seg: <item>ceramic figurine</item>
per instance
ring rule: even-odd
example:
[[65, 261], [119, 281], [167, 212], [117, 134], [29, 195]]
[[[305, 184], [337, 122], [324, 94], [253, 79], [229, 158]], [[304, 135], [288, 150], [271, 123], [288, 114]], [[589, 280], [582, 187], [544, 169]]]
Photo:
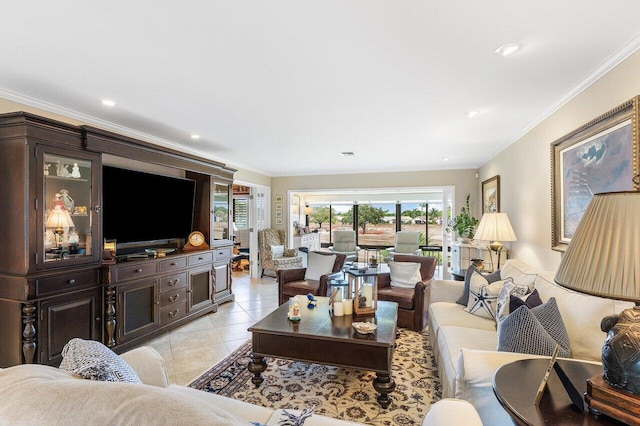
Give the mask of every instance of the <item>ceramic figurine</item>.
[[45, 163], [44, 166], [44, 174], [45, 176], [49, 176], [49, 168], [51, 164]]
[[60, 189], [60, 198], [63, 203], [64, 203], [65, 207], [69, 212], [69, 213], [73, 213], [75, 209], [75, 201], [71, 197], [69, 194], [68, 190], [64, 189]]
[[74, 163], [72, 169], [71, 175], [69, 175], [73, 178], [79, 178], [81, 177], [79, 167], [77, 163]]
[[312, 309], [316, 307], [317, 305], [317, 301], [314, 296], [313, 294], [309, 293], [307, 295], [308, 303], [307, 307], [310, 309]]

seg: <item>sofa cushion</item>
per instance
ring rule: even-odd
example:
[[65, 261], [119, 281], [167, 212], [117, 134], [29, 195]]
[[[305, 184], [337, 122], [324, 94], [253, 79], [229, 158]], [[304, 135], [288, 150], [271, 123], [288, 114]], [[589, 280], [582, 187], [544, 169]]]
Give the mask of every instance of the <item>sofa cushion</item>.
[[204, 425], [204, 424], [247, 425], [247, 421], [228, 413], [217, 400], [208, 401], [184, 396], [170, 388], [163, 388], [141, 384], [104, 382], [79, 379], [77, 375], [49, 366], [30, 364], [11, 367], [0, 371], [0, 423], [13, 424], [49, 424], [53, 423], [73, 425], [94, 424], [98, 425], [119, 424], [138, 424], [142, 425], [181, 424]]
[[315, 280], [304, 280], [302, 281], [293, 281], [289, 282], [283, 287], [283, 291], [288, 295], [292, 296], [297, 295], [305, 295], [309, 293], [315, 293], [318, 289], [319, 285], [319, 281]]
[[598, 297], [572, 291], [558, 285], [554, 282], [555, 272], [550, 272], [540, 275], [536, 280], [535, 287], [538, 291], [542, 300], [546, 301], [554, 296], [563, 319], [568, 334], [572, 352], [572, 357], [585, 360], [600, 361], [602, 348], [606, 335], [600, 328], [600, 321], [606, 316], [618, 313], [625, 309], [633, 307], [634, 303]]
[[524, 285], [528, 286], [530, 291], [533, 291], [535, 280], [538, 274], [536, 269], [522, 261], [517, 259], [508, 259], [505, 263], [500, 272], [501, 279], [511, 278], [516, 285]]
[[69, 341], [64, 347], [62, 351], [62, 355], [63, 359], [59, 368], [79, 375], [86, 379], [100, 381], [142, 383], [140, 379], [133, 369], [119, 356], [100, 342], [75, 338]]
[[432, 327], [431, 333], [438, 333], [441, 327], [450, 325], [455, 326], [465, 327], [473, 329], [496, 331], [496, 324], [494, 320], [470, 315], [462, 306], [452, 302], [437, 302], [430, 304], [429, 313], [430, 323]]
[[469, 298], [466, 310], [470, 313], [474, 315], [495, 320], [496, 314], [496, 308], [498, 296], [505, 281], [497, 281], [490, 283], [480, 274], [474, 271], [470, 279]]
[[571, 354], [569, 339], [556, 303], [555, 297], [551, 299], [542, 305], [530, 309], [526, 306], [521, 306], [501, 321], [498, 327], [498, 351], [517, 352], [530, 354], [552, 356], [556, 345], [560, 345], [559, 356], [568, 358]]
[[411, 262], [399, 262], [389, 261], [388, 264], [390, 272], [390, 284], [392, 287], [415, 288], [415, 285], [422, 280], [420, 269], [421, 265], [419, 263]]
[[[461, 304], [459, 305], [467, 306], [468, 302], [469, 294], [470, 280], [473, 272], [481, 273], [474, 265], [470, 265], [466, 272], [465, 276], [464, 287], [462, 295], [457, 301], [456, 303]], [[501, 279], [500, 275], [500, 271], [496, 271], [489, 274], [485, 275], [486, 280], [490, 283], [494, 282]]]
[[400, 308], [412, 310], [414, 305], [415, 292], [415, 288], [389, 287], [378, 288], [378, 300], [390, 301], [398, 303]]
[[[453, 397], [455, 393], [456, 380], [458, 364], [458, 358], [462, 348], [472, 348], [482, 350], [495, 350], [497, 343], [497, 333], [493, 330], [483, 330], [454, 326], [445, 326], [440, 329], [437, 339], [437, 343], [439, 348], [437, 362], [443, 397]], [[470, 316], [467, 312], [465, 315]]]
[[330, 274], [332, 272], [336, 259], [336, 255], [326, 255], [313, 252], [308, 253], [307, 268], [305, 274], [305, 280], [314, 280], [319, 281], [322, 275]]

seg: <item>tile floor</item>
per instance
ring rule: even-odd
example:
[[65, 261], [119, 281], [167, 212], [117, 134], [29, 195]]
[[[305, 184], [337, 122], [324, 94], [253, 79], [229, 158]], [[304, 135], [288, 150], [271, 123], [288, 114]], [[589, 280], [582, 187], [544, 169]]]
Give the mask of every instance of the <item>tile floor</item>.
[[277, 284], [274, 278], [250, 279], [248, 272], [234, 272], [232, 288], [236, 300], [219, 305], [218, 312], [209, 314], [192, 321], [185, 325], [170, 331], [144, 344], [154, 347], [165, 360], [170, 383], [187, 385], [211, 367], [223, 359], [252, 336], [246, 329], [265, 316], [277, 307]]

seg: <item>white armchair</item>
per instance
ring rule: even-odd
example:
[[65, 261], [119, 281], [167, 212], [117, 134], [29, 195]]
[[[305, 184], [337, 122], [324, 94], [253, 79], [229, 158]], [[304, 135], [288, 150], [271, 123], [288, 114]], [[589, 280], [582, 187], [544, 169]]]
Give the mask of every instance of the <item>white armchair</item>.
[[393, 260], [393, 256], [396, 254], [402, 254], [419, 255], [423, 254], [419, 246], [420, 233], [416, 231], [398, 231], [396, 234], [396, 239], [395, 246], [388, 249], [388, 256], [387, 260]]
[[346, 262], [350, 262], [357, 261], [360, 248], [356, 244], [356, 235], [354, 230], [335, 230], [333, 233], [333, 245], [329, 247], [330, 251], [334, 253], [345, 254], [346, 256]]

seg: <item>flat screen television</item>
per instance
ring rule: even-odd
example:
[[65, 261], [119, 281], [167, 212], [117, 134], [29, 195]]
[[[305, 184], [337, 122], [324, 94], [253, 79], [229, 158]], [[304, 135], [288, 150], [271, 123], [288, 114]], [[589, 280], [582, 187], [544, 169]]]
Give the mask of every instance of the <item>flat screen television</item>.
[[103, 237], [108, 240], [115, 240], [119, 247], [126, 243], [134, 243], [154, 245], [163, 241], [186, 238], [192, 230], [195, 196], [195, 180], [166, 176], [108, 166], [103, 166], [103, 195], [102, 203]]

